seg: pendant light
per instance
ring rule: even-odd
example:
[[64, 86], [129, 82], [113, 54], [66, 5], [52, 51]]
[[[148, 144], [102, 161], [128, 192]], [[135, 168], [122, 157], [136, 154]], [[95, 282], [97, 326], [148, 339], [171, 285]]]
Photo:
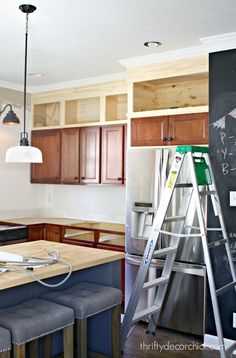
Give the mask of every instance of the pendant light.
[[42, 152], [37, 148], [29, 145], [28, 134], [26, 131], [26, 93], [27, 71], [27, 64], [28, 30], [28, 15], [36, 10], [36, 6], [25, 4], [19, 7], [22, 12], [26, 14], [26, 20], [25, 43], [25, 53], [24, 76], [24, 103], [23, 114], [24, 118], [23, 125], [23, 131], [20, 136], [20, 144], [17, 146], [9, 148], [6, 153], [5, 161], [15, 163], [42, 163]]

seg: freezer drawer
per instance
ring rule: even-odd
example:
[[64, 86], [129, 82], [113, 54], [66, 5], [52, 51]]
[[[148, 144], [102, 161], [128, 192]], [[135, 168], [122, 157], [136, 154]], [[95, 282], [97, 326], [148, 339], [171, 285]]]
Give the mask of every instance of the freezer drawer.
[[[206, 289], [206, 271], [205, 266], [179, 263], [175, 263], [164, 303], [164, 307], [160, 316], [159, 325], [163, 327], [196, 335], [203, 336], [205, 332]], [[126, 307], [138, 271], [141, 260], [141, 258], [136, 256], [127, 255], [126, 260]], [[148, 294], [145, 290], [142, 295], [139, 303], [138, 310], [145, 308], [153, 302], [155, 291]], [[160, 276], [163, 265], [163, 260], [153, 260], [153, 264], [149, 273], [154, 278]]]

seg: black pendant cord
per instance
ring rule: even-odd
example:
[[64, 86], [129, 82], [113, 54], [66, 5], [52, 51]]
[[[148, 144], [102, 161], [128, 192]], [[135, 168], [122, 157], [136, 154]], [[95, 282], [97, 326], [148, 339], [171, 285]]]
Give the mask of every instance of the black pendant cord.
[[26, 100], [27, 92], [26, 94], [27, 76], [27, 61], [28, 43], [28, 11], [26, 14], [26, 21], [25, 40], [25, 54], [24, 73], [24, 109], [23, 120], [24, 122], [23, 131], [21, 134], [20, 145], [24, 145], [25, 146], [29, 145], [28, 138], [28, 134], [26, 131]]

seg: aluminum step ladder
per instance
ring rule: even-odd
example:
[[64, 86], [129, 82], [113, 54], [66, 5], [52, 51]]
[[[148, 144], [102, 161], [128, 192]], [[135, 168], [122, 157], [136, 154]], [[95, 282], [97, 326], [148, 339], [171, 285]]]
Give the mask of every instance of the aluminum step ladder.
[[[177, 146], [176, 153], [169, 174], [167, 181], [153, 224], [146, 246], [143, 257], [125, 313], [121, 328], [121, 348], [123, 349], [127, 338], [132, 329], [138, 321], [144, 318], [148, 318], [149, 322], [147, 333], [155, 334], [156, 328], [167, 289], [172, 269], [178, 248], [179, 242], [181, 237], [197, 237], [201, 238], [205, 260], [216, 328], [221, 358], [227, 358], [232, 357], [232, 353], [236, 348], [236, 344], [231, 345], [227, 350], [225, 346], [218, 302], [218, 296], [225, 292], [230, 288], [236, 285], [236, 276], [232, 257], [219, 199], [218, 193], [216, 188], [207, 147], [185, 146]], [[232, 281], [223, 287], [216, 289], [210, 254], [210, 250], [224, 244], [226, 252]], [[191, 198], [195, 201], [199, 225], [197, 234], [182, 234]], [[202, 199], [205, 196], [210, 196], [214, 210], [215, 215], [218, 216], [220, 228], [207, 228], [206, 224]], [[177, 215], [176, 217], [167, 218], [167, 213], [172, 197], [173, 193], [176, 188], [188, 188], [182, 198]], [[157, 289], [153, 305], [139, 312], [136, 311], [142, 291], [154, 287]], [[160, 277], [151, 281], [146, 282], [147, 274], [153, 259], [157, 258], [165, 256], [164, 266]], [[189, 177], [187, 182], [183, 184], [177, 183], [184, 160], [187, 160], [189, 171]], [[156, 250], [156, 245], [161, 234], [171, 235], [170, 246], [163, 249]], [[207, 231], [221, 231], [223, 239], [208, 243], [207, 236]], [[173, 222], [172, 231], [163, 230], [163, 225], [169, 222]]]

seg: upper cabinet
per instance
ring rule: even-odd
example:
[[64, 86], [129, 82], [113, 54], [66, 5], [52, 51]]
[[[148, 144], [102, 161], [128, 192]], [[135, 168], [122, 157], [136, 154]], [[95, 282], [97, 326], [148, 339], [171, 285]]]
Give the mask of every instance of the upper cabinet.
[[100, 152], [101, 134], [100, 136], [101, 128], [99, 127], [86, 127], [80, 129], [80, 183], [86, 184], [87, 183], [91, 183], [96, 184], [100, 182]]
[[208, 144], [208, 113], [193, 113], [191, 114], [174, 115], [157, 117], [141, 118], [135, 118], [131, 120], [131, 146], [158, 146], [181, 145]]
[[106, 126], [102, 128], [102, 183], [107, 184], [124, 184], [124, 126]]
[[42, 151], [43, 157], [43, 163], [31, 164], [31, 183], [54, 183], [56, 184], [60, 182], [60, 152], [61, 138], [61, 134], [60, 130], [44, 130], [42, 131], [36, 131], [32, 132], [32, 136], [31, 141], [32, 141], [32, 145], [38, 148]]
[[103, 84], [85, 87], [80, 87], [37, 94], [32, 96], [33, 120], [32, 130], [41, 129], [61, 128], [72, 127], [81, 127], [105, 124], [122, 123], [126, 123], [127, 119], [127, 108], [128, 104], [127, 87], [126, 81], [122, 81], [110, 82]]
[[115, 125], [111, 126], [74, 128], [32, 131], [32, 144], [41, 149], [43, 156], [43, 163], [32, 164], [31, 177], [31, 183], [38, 183], [69, 184], [124, 184], [124, 173], [126, 133], [125, 125]]
[[72, 128], [68, 129], [63, 129], [61, 132], [61, 183], [66, 184], [79, 184], [79, 146], [80, 142], [79, 137], [80, 133], [78, 128]]

